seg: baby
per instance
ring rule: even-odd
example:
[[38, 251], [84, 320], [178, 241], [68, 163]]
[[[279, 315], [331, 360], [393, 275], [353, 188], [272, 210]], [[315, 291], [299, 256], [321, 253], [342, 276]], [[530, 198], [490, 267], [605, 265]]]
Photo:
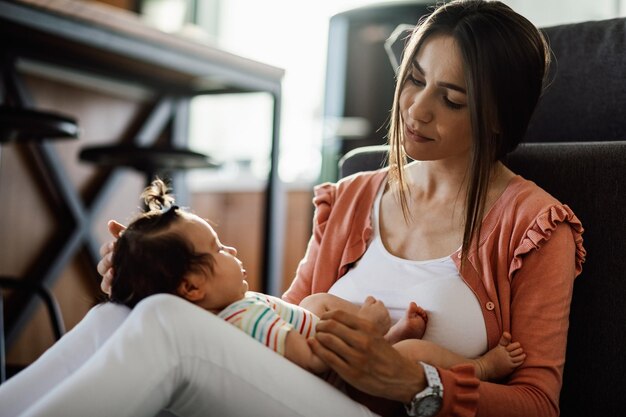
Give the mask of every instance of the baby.
[[331, 309], [342, 309], [374, 322], [378, 331], [403, 354], [415, 360], [420, 360], [444, 367], [470, 362], [475, 364], [478, 376], [482, 379], [496, 379], [507, 375], [525, 359], [520, 343], [511, 343], [511, 336], [505, 332], [498, 346], [477, 359], [467, 359], [421, 339], [427, 323], [427, 313], [412, 302], [402, 319], [391, 327], [389, 313], [381, 301], [368, 297], [360, 307], [330, 294], [314, 294], [304, 299], [300, 306], [288, 303], [276, 297], [248, 290], [245, 270], [235, 248], [225, 246], [207, 221], [174, 205], [174, 201], [165, 183], [157, 178], [141, 195], [150, 210], [138, 216], [121, 235], [116, 243], [112, 263], [114, 274], [111, 282], [110, 301], [133, 307], [144, 298], [157, 293], [167, 293], [177, 295], [217, 315], [301, 367], [317, 374], [323, 373], [329, 369], [310, 349], [306, 339], [314, 337], [319, 315]]
[[309, 311], [271, 296], [249, 291], [245, 270], [237, 255], [236, 249], [223, 244], [207, 221], [176, 206], [165, 184], [160, 180], [156, 180], [143, 192], [142, 197], [150, 210], [136, 218], [121, 235], [115, 245], [112, 262], [114, 274], [111, 282], [110, 301], [133, 307], [144, 298], [157, 293], [167, 293], [177, 295], [215, 314], [244, 331], [273, 350], [302, 367], [315, 373], [323, 373], [328, 367], [312, 352], [306, 341], [308, 337], [314, 337], [317, 317]]

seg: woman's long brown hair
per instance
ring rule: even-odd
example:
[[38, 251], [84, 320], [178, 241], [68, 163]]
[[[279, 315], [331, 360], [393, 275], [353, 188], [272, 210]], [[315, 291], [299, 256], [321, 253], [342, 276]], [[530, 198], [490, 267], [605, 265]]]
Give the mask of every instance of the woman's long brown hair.
[[526, 132], [528, 124], [541, 94], [549, 63], [549, 49], [541, 32], [529, 21], [499, 1], [461, 0], [451, 2], [441, 6], [419, 22], [407, 45], [398, 74], [389, 128], [389, 181], [396, 193], [406, 222], [412, 221], [407, 195], [410, 191], [404, 175], [404, 166], [408, 160], [403, 145], [403, 123], [399, 105], [400, 95], [410, 73], [412, 62], [423, 44], [434, 34], [445, 34], [453, 37], [461, 51], [466, 83], [472, 133], [471, 161], [468, 168], [464, 226], [461, 254], [462, 264], [467, 261], [472, 241], [478, 243], [488, 190], [496, 162], [517, 147]]

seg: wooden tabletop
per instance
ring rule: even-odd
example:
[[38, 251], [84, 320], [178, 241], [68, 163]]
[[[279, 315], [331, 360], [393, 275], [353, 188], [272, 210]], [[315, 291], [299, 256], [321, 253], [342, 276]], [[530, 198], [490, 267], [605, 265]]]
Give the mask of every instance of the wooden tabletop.
[[137, 14], [104, 4], [88, 1], [66, 0], [0, 0], [0, 41], [4, 48], [18, 48], [21, 55], [134, 81], [141, 84], [153, 84], [163, 88], [195, 93], [211, 91], [230, 90], [278, 92], [284, 73], [282, 69], [233, 54], [208, 43], [173, 34], [168, 34], [146, 24]]

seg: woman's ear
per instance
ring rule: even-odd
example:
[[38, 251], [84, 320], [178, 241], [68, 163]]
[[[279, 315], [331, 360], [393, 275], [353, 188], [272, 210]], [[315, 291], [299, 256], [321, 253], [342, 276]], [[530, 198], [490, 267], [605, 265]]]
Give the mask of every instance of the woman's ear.
[[180, 283], [177, 289], [177, 294], [183, 298], [191, 302], [196, 302], [202, 300], [205, 296], [206, 290], [204, 285], [204, 281], [206, 278], [194, 274], [190, 274], [184, 277]]

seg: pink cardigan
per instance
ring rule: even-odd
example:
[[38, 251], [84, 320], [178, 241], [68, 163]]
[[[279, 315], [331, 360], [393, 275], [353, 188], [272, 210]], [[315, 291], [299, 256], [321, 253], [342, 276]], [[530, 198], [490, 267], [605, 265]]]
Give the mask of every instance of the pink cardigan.
[[[586, 254], [582, 244], [582, 225], [571, 210], [533, 183], [517, 175], [484, 218], [478, 246], [471, 247], [467, 264], [461, 269], [459, 251], [452, 256], [463, 278], [479, 299], [486, 325], [489, 348], [496, 346], [503, 331], [509, 331], [522, 345], [527, 355], [525, 362], [503, 383], [480, 382], [475, 376], [472, 365], [460, 365], [448, 370], [439, 369], [444, 386], [444, 404], [439, 416], [518, 416], [522, 417], [557, 416], [559, 395], [561, 387], [570, 307], [574, 279], [580, 272]], [[298, 267], [294, 281], [283, 297], [287, 302], [298, 303], [309, 294], [327, 291], [364, 254], [372, 232], [370, 215], [376, 193], [387, 176], [387, 169], [353, 175], [335, 184], [326, 183], [316, 187], [314, 201], [316, 208], [312, 236], [305, 256]]]

